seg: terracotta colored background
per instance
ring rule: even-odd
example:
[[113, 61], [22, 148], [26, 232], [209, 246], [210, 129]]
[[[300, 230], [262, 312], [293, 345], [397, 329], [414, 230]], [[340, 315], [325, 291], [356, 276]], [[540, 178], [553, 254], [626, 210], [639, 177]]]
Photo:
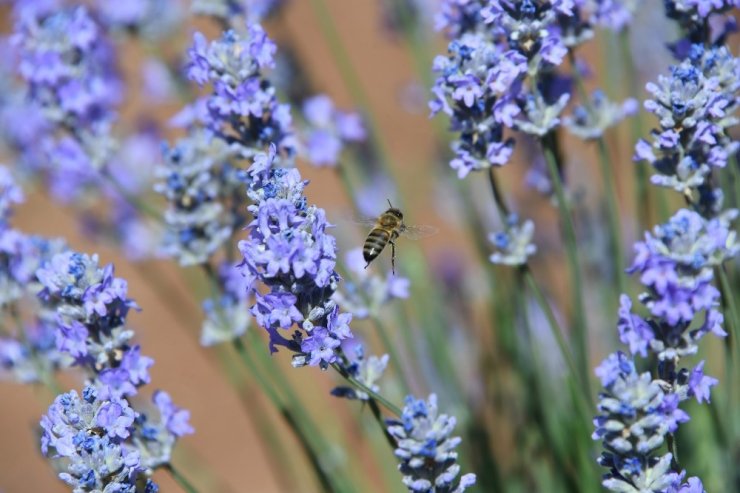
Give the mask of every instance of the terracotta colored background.
[[[99, 252], [103, 262], [115, 262], [118, 275], [129, 280], [130, 294], [144, 310], [130, 317], [145, 352], [157, 360], [152, 372], [152, 388], [160, 387], [169, 391], [177, 403], [191, 410], [196, 434], [180, 441], [174, 463], [183, 464], [203, 492], [265, 492], [290, 491], [297, 483], [284, 481], [286, 477], [303, 478], [302, 492], [317, 491], [294, 450], [279, 464], [271, 464], [255, 429], [269, 425], [282, 435], [288, 435], [267, 402], [238, 366], [230, 370], [244, 389], [240, 399], [219, 369], [219, 350], [204, 350], [197, 343], [201, 312], [181, 273], [169, 262], [148, 262], [137, 267], [110, 248], [88, 242], [79, 233], [71, 211], [52, 203], [41, 194], [31, 193], [28, 202], [19, 208], [14, 223], [25, 232], [66, 237], [74, 248], [87, 252]], [[447, 197], [436, 181], [436, 175], [453, 173], [435, 163], [434, 131], [423, 102], [418, 112], [408, 112], [401, 103], [401, 96], [415, 78], [414, 65], [405, 46], [382, 31], [376, 0], [326, 0], [378, 118], [383, 137], [392, 154], [401, 192], [410, 205], [414, 222], [438, 225], [443, 231], [423, 244], [429, 254], [454, 251], [464, 256], [471, 248], [460, 236]], [[0, 381], [0, 492], [11, 493], [68, 491], [40, 455], [35, 434], [36, 423], [53, 397], [44, 390]], [[390, 456], [380, 463], [370, 458], [374, 449], [368, 444], [367, 419], [357, 405], [327, 397], [334, 377], [314, 369], [289, 372], [296, 387], [300, 389], [318, 420], [331, 409], [340, 417], [327, 423], [330, 436], [361, 459], [352, 461], [351, 469], [368, 480], [368, 491], [388, 491], [391, 487], [382, 481], [379, 467], [387, 472], [394, 467]], [[333, 96], [341, 108], [351, 105], [350, 97], [332, 58], [309, 0], [292, 0], [284, 19], [267, 23], [268, 32], [278, 39], [293, 42], [315, 88]], [[558, 242], [557, 226], [545, 200], [520, 193], [521, 172], [514, 165], [501, 177], [508, 193], [520, 196], [520, 207], [540, 216], [538, 235], [545, 241]], [[333, 173], [302, 168], [302, 172], [314, 182], [307, 190], [309, 200], [335, 212], [348, 204]], [[572, 186], [586, 190], [586, 202], [599, 200], [597, 169], [589, 151], [574, 146], [568, 150], [577, 168]], [[630, 172], [619, 172], [620, 199], [626, 211], [631, 211]], [[155, 475], [164, 492], [179, 491], [165, 473]], [[123, 63], [129, 69], [135, 68], [141, 55], [131, 46]], [[473, 193], [485, 194], [486, 180], [463, 184]], [[603, 66], [600, 48], [590, 47], [588, 55], [598, 66]], [[172, 292], [171, 303], [164, 303], [153, 281]], [[288, 367], [288, 356], [282, 353], [275, 356], [275, 363]], [[559, 266], [543, 271], [553, 279], [560, 278]], [[378, 207], [382, 209], [386, 194], [378, 190]], [[621, 88], [625, 83], [615, 76], [612, 87]], [[67, 388], [80, 387], [72, 378], [65, 381]], [[635, 226], [627, 222], [624, 234], [632, 234]], [[158, 116], [165, 118], [176, 110], [174, 106]], [[444, 43], [438, 38], [438, 51], [442, 52]], [[627, 168], [629, 156], [621, 156]]]

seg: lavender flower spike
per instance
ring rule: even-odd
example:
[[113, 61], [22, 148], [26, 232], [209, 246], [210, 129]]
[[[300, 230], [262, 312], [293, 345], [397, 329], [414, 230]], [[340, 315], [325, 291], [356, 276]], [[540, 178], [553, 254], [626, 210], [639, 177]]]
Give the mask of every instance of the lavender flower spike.
[[534, 232], [534, 224], [530, 219], [520, 225], [518, 218], [514, 213], [507, 218], [507, 227], [505, 231], [489, 235], [489, 239], [495, 246], [497, 251], [490, 256], [490, 261], [495, 264], [501, 264], [513, 266], [525, 265], [529, 257], [536, 253], [536, 245], [531, 242]]
[[459, 437], [452, 437], [451, 434], [456, 424], [455, 418], [444, 414], [438, 414], [436, 394], [431, 394], [427, 401], [416, 399], [412, 396], [408, 396], [400, 420], [387, 420], [387, 432], [397, 440], [398, 447], [395, 452], [400, 461], [399, 469], [403, 475], [403, 482], [410, 492], [431, 493], [461, 493], [476, 482], [475, 474], [470, 473], [458, 478], [460, 467], [457, 463], [457, 454], [455, 450], [461, 441]]

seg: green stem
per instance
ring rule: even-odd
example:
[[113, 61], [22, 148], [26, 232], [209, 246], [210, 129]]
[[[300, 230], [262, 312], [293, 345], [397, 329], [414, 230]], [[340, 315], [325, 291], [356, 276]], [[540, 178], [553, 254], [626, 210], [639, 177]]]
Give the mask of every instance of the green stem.
[[579, 401], [582, 410], [588, 411], [592, 406], [591, 392], [588, 378], [583, 379], [584, 375], [580, 372], [560, 326], [550, 305], [528, 266], [524, 265], [521, 269], [526, 283], [533, 294], [537, 302], [544, 314], [548, 322], [551, 332], [555, 339], [561, 354], [568, 368], [573, 380], [580, 383], [581, 392]]
[[175, 468], [172, 464], [168, 463], [163, 466], [170, 474], [175, 481], [180, 485], [180, 487], [188, 493], [199, 493], [199, 491], [179, 470]]
[[[580, 370], [579, 374], [584, 381], [588, 381], [589, 370], [588, 357], [588, 334], [586, 330], [581, 271], [578, 255], [575, 229], [569, 205], [566, 198], [557, 162], [552, 147], [544, 138], [542, 144], [549, 172], [557, 200], [565, 244], [565, 248], [570, 278], [571, 299], [573, 308], [573, 316], [575, 337], [576, 359]], [[550, 137], [554, 137], [551, 133]]]
[[[250, 355], [241, 339], [234, 339], [233, 345], [241, 360], [245, 365], [248, 371], [275, 406], [298, 441], [302, 450], [311, 464], [324, 491], [342, 491], [332, 483], [331, 476], [324, 469], [315, 450], [323, 448], [317, 442], [318, 437], [311, 432], [313, 425], [305, 422], [307, 430], [303, 430], [301, 426], [302, 421], [298, 420], [293, 412], [298, 412], [302, 418], [308, 420], [308, 415], [305, 410], [295, 406], [297, 399], [294, 398], [292, 390], [284, 387], [285, 393], [293, 398], [291, 402], [292, 406], [285, 405], [276, 390], [277, 386], [269, 383]], [[274, 373], [281, 373], [278, 368]]]
[[[657, 198], [656, 204], [658, 214], [661, 220], [667, 217], [668, 208], [664, 194], [660, 191], [651, 194], [648, 185], [649, 181], [647, 164], [642, 163], [634, 164], [635, 196], [635, 208], [637, 219], [637, 235], [641, 236], [643, 231], [649, 229], [651, 225], [650, 212], [653, 206], [653, 197]], [[630, 46], [630, 31], [627, 27], [619, 35], [619, 46], [625, 74], [627, 78], [630, 96], [637, 98], [643, 91], [640, 85]], [[642, 111], [638, 111], [631, 119], [631, 140], [634, 145], [638, 140], [644, 136], [644, 131]]]
[[597, 144], [600, 158], [599, 160], [603, 182], [603, 186], [606, 193], [607, 205], [607, 213], [608, 225], [610, 232], [612, 250], [611, 255], [618, 294], [625, 293], [625, 271], [622, 244], [621, 226], [619, 218], [619, 208], [612, 180], [609, 179], [612, 175], [614, 168], [609, 155], [604, 138], [602, 137], [597, 140]]
[[740, 345], [737, 338], [740, 337], [740, 317], [731, 285], [724, 269], [720, 265], [716, 270], [719, 280], [721, 298], [723, 302], [723, 306], [729, 315], [728, 319], [731, 321], [730, 342], [733, 346], [735, 359], [740, 363]]
[[372, 144], [379, 154], [381, 165], [389, 176], [393, 176], [390, 166], [390, 154], [379, 134], [380, 128], [372, 110], [369, 99], [355, 70], [350, 56], [345, 47], [346, 43], [341, 39], [329, 9], [324, 0], [310, 0], [323, 33], [341, 76], [353, 100], [359, 105], [368, 121], [370, 129], [369, 135]]
[[[613, 267], [613, 275], [616, 280], [618, 294], [625, 292], [625, 287], [621, 231], [621, 227], [619, 219], [619, 208], [615, 191], [616, 183], [612, 179], [614, 170], [604, 137], [600, 135], [596, 140], [599, 159], [600, 172], [602, 176], [603, 187], [606, 198], [607, 221], [610, 234], [611, 256]], [[579, 71], [576, 67], [574, 51], [569, 51], [569, 58], [571, 63], [573, 76], [583, 105], [591, 116], [595, 118], [594, 109]]]
[[505, 227], [507, 223], [508, 217], [510, 213], [509, 209], [501, 192], [496, 179], [494, 169], [492, 166], [489, 170], [489, 181], [492, 193], [500, 219]]
[[370, 399], [377, 401], [398, 417], [402, 415], [401, 409], [381, 395], [371, 389], [361, 382], [357, 380], [346, 372], [340, 365], [333, 363], [332, 368], [337, 372], [354, 387], [369, 395]]
[[393, 451], [397, 448], [397, 444], [395, 438], [389, 433], [385, 423], [383, 419], [382, 414], [379, 407], [377, 403], [374, 399], [369, 399], [368, 404], [375, 419], [382, 431], [387, 442]]
[[164, 224], [164, 219], [161, 211], [147, 202], [125, 190], [121, 184], [104, 168], [101, 172], [102, 175], [115, 190], [133, 207], [141, 214], [148, 216], [159, 224]]

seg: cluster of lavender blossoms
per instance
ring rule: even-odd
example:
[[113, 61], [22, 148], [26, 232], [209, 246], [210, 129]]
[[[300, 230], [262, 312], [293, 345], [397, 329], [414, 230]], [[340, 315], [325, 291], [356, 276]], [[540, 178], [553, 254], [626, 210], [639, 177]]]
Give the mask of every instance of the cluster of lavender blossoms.
[[276, 48], [258, 25], [251, 25], [245, 38], [232, 31], [226, 32], [220, 40], [209, 43], [201, 33], [195, 33], [195, 43], [189, 53], [188, 78], [202, 86], [211, 83], [213, 90], [205, 98], [186, 110], [179, 118], [188, 128], [188, 135], [164, 150], [165, 162], [158, 175], [164, 180], [156, 185], [156, 190], [167, 197], [170, 208], [165, 212], [166, 231], [164, 248], [167, 254], [177, 259], [181, 265], [205, 264], [245, 223], [246, 198], [243, 192], [245, 174], [234, 164], [236, 160], [250, 158], [275, 141], [283, 154], [292, 155], [294, 151], [294, 140], [289, 106], [278, 103], [273, 87], [263, 75], [262, 69], [274, 66], [273, 56]]
[[738, 151], [738, 143], [728, 135], [729, 128], [737, 124], [737, 119], [733, 114], [738, 108], [737, 93], [740, 88], [740, 64], [726, 47], [705, 49], [700, 45], [692, 45], [689, 57], [678, 65], [671, 67], [671, 76], [659, 76], [657, 84], [651, 83], [646, 86], [653, 98], [645, 102], [645, 107], [659, 118], [660, 128], [652, 131], [652, 143], [642, 139], [636, 147], [635, 160], [649, 162], [656, 172], [651, 179], [653, 184], [674, 189], [686, 196], [687, 200], [697, 203], [703, 215], [716, 215], [722, 207], [722, 191], [714, 187], [712, 175], [716, 170], [726, 167], [730, 156]]
[[89, 380], [80, 397], [74, 390], [58, 396], [42, 420], [42, 453], [59, 461], [61, 469], [60, 478], [79, 491], [157, 491], [158, 487], [149, 478], [154, 469], [168, 464], [174, 444], [179, 437], [194, 432], [188, 423], [189, 412], [175, 406], [165, 392], [157, 390], [152, 397], [159, 416], [154, 420], [147, 414], [133, 410], [129, 399], [138, 393], [140, 387], [150, 382], [149, 369], [153, 363], [152, 359], [141, 354], [141, 346], [130, 344], [134, 332], [125, 325], [128, 311], [137, 305], [127, 297], [127, 282], [114, 276], [113, 266], [100, 267], [97, 258], [67, 250], [54, 256], [37, 270], [37, 276], [42, 287], [39, 296], [45, 308], [56, 313], [56, 347], [73, 358], [76, 365], [86, 370]]
[[44, 150], [39, 156], [36, 149], [28, 149], [35, 155], [42, 158], [41, 162], [25, 163], [48, 172], [50, 191], [60, 200], [73, 201], [86, 189], [93, 189], [100, 184], [98, 173], [114, 154], [115, 142], [110, 133], [115, 114], [115, 107], [121, 98], [121, 82], [116, 72], [112, 46], [106, 38], [102, 28], [83, 6], [59, 9], [49, 13], [32, 9], [20, 9], [13, 38], [18, 52], [18, 71], [26, 85], [29, 104], [44, 116], [43, 126], [37, 130], [46, 130], [37, 135], [32, 144]]
[[[178, 438], [193, 431], [188, 422], [189, 413], [175, 406], [164, 391], [155, 392], [153, 400], [158, 412], [156, 420], [131, 408], [129, 398], [150, 381], [149, 370], [154, 360], [141, 354], [140, 346], [130, 344], [134, 332], [125, 325], [128, 310], [137, 306], [127, 296], [127, 281], [114, 276], [112, 265], [101, 268], [96, 257], [71, 251], [60, 241], [26, 235], [8, 226], [11, 204], [22, 201], [22, 194], [5, 168], [0, 168], [0, 263], [2, 267], [2, 301], [0, 314], [4, 321], [18, 320], [20, 335], [0, 337], [0, 375], [10, 375], [23, 383], [38, 382], [49, 383], [54, 370], [74, 365], [85, 370], [88, 380], [81, 396], [74, 391], [59, 395], [41, 421], [41, 450], [58, 463], [61, 478], [78, 492], [109, 491], [136, 491], [152, 493], [159, 489], [149, 478], [154, 468], [168, 464], [173, 446]], [[32, 314], [32, 320], [26, 323], [21, 314]]]
[[245, 18], [252, 22], [259, 22], [268, 16], [276, 14], [280, 8], [284, 6], [287, 0], [191, 0], [191, 11], [195, 14], [213, 17], [225, 24], [232, 22], [236, 18]]
[[462, 179], [471, 171], [506, 165], [512, 155], [515, 139], [506, 135], [513, 130], [541, 139], [549, 135], [563, 123], [577, 136], [586, 139], [598, 139], [607, 129], [635, 111], [634, 101], [629, 100], [621, 104], [609, 103], [601, 92], [595, 92], [592, 100], [574, 110], [573, 115], [564, 119], [560, 116], [571, 98], [571, 77], [558, 73], [558, 68], [577, 47], [592, 37], [591, 23], [600, 15], [605, 22], [605, 7], [580, 0], [444, 0], [435, 25], [452, 39], [448, 46], [448, 55], [435, 58], [433, 69], [439, 75], [432, 89], [433, 97], [429, 104], [433, 116], [441, 111], [450, 117], [450, 130], [460, 135], [451, 145], [455, 155], [450, 164]]
[[534, 233], [534, 224], [531, 220], [527, 220], [520, 224], [519, 217], [515, 214], [510, 214], [508, 218], [505, 231], [494, 233], [489, 235], [489, 239], [494, 245], [496, 250], [490, 257], [490, 261], [495, 264], [500, 264], [512, 266], [519, 266], [526, 265], [528, 258], [536, 253], [537, 247], [532, 241]]
[[459, 137], [452, 145], [455, 156], [450, 164], [461, 179], [471, 171], [505, 165], [512, 155], [514, 139], [505, 137], [505, 129], [512, 129], [541, 138], [560, 124], [560, 114], [570, 98], [569, 82], [557, 75], [556, 69], [564, 60], [569, 50], [590, 37], [589, 25], [580, 17], [578, 2], [539, 0], [508, 1], [504, 0], [481, 0], [471, 1], [449, 0], [444, 2], [437, 18], [437, 28], [445, 31], [452, 40], [448, 46], [448, 55], [435, 58], [433, 69], [439, 75], [432, 90], [434, 97], [430, 103], [432, 115], [442, 112], [450, 117], [452, 131], [459, 133]]
[[[645, 102], [645, 107], [660, 119], [660, 129], [652, 131], [653, 143], [642, 140], [636, 145], [636, 160], [648, 161], [658, 173], [651, 179], [655, 185], [673, 188], [682, 194], [688, 205], [635, 245], [636, 257], [628, 272], [638, 277], [645, 290], [638, 298], [649, 314], [645, 317], [634, 312], [631, 299], [625, 295], [621, 296], [618, 326], [620, 340], [629, 347], [629, 356], [619, 351], [611, 355], [595, 370], [604, 387], [598, 407], [600, 413], [595, 420], [594, 439], [601, 439], [605, 449], [598, 462], [609, 469], [603, 483], [610, 491], [692, 492], [703, 493], [704, 489], [698, 477], [683, 483], [685, 472], [676, 469], [671, 447], [664, 454], [660, 450], [681, 424], [691, 417], [678, 406], [692, 397], [699, 403], [709, 402], [711, 389], [719, 381], [704, 374], [704, 360], [692, 368], [682, 366], [684, 358], [697, 353], [699, 341], [707, 334], [725, 338], [724, 318], [719, 309], [721, 294], [715, 286], [715, 271], [740, 252], [732, 222], [739, 215], [736, 210], [724, 210], [722, 193], [718, 186], [717, 171], [727, 166], [729, 155], [737, 151], [737, 145], [727, 133], [736, 122], [739, 64], [725, 47], [706, 47], [696, 44], [690, 47], [687, 59], [670, 69], [672, 74], [646, 86], [654, 98]], [[633, 357], [656, 358], [657, 371], [638, 374]]]
[[[133, 132], [120, 143], [114, 135], [118, 104], [123, 98], [123, 83], [117, 71], [115, 48], [108, 37], [108, 30], [116, 29], [114, 20], [107, 24], [108, 15], [136, 14], [138, 8], [131, 2], [131, 10], [113, 7], [111, 2], [99, 2], [94, 12], [83, 6], [63, 6], [55, 2], [18, 2], [15, 6], [15, 28], [8, 56], [16, 61], [14, 65], [22, 83], [9, 84], [7, 101], [0, 101], [0, 124], [3, 128], [4, 137], [26, 175], [45, 180], [54, 199], [79, 207], [83, 229], [88, 235], [123, 243], [127, 254], [136, 260], [156, 253], [154, 239], [160, 232], [138, 212], [131, 199], [150, 190], [145, 161], [128, 159], [153, 136], [151, 131]], [[167, 34], [152, 22], [148, 29]], [[135, 244], [130, 242], [133, 232], [141, 240]], [[148, 8], [160, 2], [146, 2]], [[144, 27], [140, 25], [139, 34], [144, 34]], [[97, 207], [103, 200], [107, 207]]]
[[55, 313], [48, 310], [43, 310], [38, 301], [37, 294], [41, 288], [35, 272], [41, 264], [65, 248], [64, 242], [26, 234], [11, 227], [9, 223], [13, 205], [21, 203], [24, 197], [21, 189], [16, 184], [7, 168], [0, 165], [0, 317], [3, 329], [0, 333], [0, 379], [7, 379], [25, 383], [45, 383], [56, 370], [67, 367], [71, 364], [71, 358], [56, 347], [55, 340]]
[[347, 143], [362, 142], [367, 135], [359, 113], [345, 112], [337, 109], [331, 99], [326, 95], [317, 95], [306, 100], [303, 104], [303, 115], [308, 125], [307, 133], [304, 137], [306, 159], [315, 166], [337, 166], [342, 149]]
[[457, 463], [458, 454], [455, 450], [462, 440], [458, 437], [452, 437], [451, 433], [457, 423], [455, 417], [438, 413], [436, 394], [431, 394], [427, 401], [408, 396], [400, 420], [388, 420], [388, 432], [397, 441], [398, 447], [395, 452], [401, 463], [399, 469], [403, 476], [403, 482], [411, 492], [460, 493], [477, 482], [475, 474], [469, 473], [457, 478], [461, 468]]

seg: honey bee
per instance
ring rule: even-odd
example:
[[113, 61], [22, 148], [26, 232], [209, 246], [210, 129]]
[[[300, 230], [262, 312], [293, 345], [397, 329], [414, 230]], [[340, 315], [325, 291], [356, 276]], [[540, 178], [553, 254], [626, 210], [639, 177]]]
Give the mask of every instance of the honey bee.
[[367, 263], [365, 267], [366, 269], [374, 259], [378, 257], [385, 247], [390, 243], [392, 252], [391, 255], [392, 271], [395, 275], [395, 242], [398, 237], [401, 236], [411, 239], [419, 239], [436, 233], [437, 229], [431, 226], [417, 225], [413, 226], [405, 224], [403, 220], [403, 214], [399, 209], [394, 207], [388, 199], [389, 208], [375, 219], [363, 220], [359, 222], [373, 226], [365, 240], [363, 248], [363, 255], [364, 259]]

